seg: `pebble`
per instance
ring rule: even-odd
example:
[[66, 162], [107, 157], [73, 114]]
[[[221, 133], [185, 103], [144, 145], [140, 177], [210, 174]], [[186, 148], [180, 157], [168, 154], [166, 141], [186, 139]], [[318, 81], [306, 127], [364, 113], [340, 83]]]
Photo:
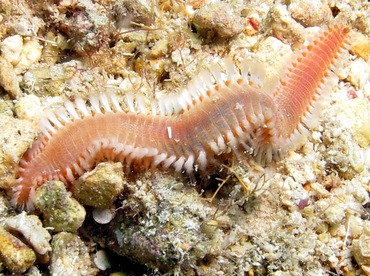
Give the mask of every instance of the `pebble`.
[[21, 59], [21, 55], [23, 47], [23, 38], [19, 35], [15, 35], [5, 38], [0, 44], [0, 46], [1, 56], [8, 62], [13, 66], [17, 65]]
[[74, 196], [81, 204], [91, 206], [97, 208], [106, 208], [112, 205], [118, 196], [122, 192], [124, 187], [122, 163], [99, 163], [93, 171], [86, 173], [76, 181], [74, 182], [71, 190]]
[[201, 36], [207, 39], [211, 39], [216, 35], [222, 38], [231, 38], [242, 32], [245, 28], [243, 19], [240, 11], [235, 10], [231, 4], [223, 2], [213, 2], [197, 10], [194, 14], [192, 22]]
[[0, 85], [13, 97], [19, 96], [21, 92], [20, 90], [19, 83], [21, 79], [19, 75], [29, 68], [33, 64], [40, 60], [42, 51], [42, 47], [39, 41], [35, 39], [27, 38], [23, 39], [20, 35], [14, 35], [6, 38], [0, 43], [0, 53], [1, 51], [0, 60]]
[[64, 184], [59, 181], [49, 181], [39, 188], [36, 193], [35, 207], [43, 213], [44, 222], [45, 226], [53, 228], [54, 233], [63, 231], [72, 232], [76, 232], [82, 225], [85, 219], [86, 212], [83, 206], [78, 203], [78, 201], [71, 197], [70, 193], [68, 193]]
[[362, 148], [366, 148], [370, 143], [370, 105], [368, 99], [364, 98], [357, 98], [348, 102], [347, 110], [343, 110], [345, 115], [347, 115], [349, 119], [352, 119], [353, 124], [350, 130], [354, 141], [358, 143]]
[[52, 250], [50, 270], [51, 275], [97, 275], [97, 270], [93, 264], [89, 254], [89, 247], [85, 245], [81, 239], [76, 235], [69, 233], [65, 232], [61, 232], [54, 236], [52, 243]]
[[3, 264], [10, 272], [15, 273], [22, 273], [29, 269], [32, 266], [36, 259], [36, 253], [26, 245], [20, 240], [11, 234], [0, 227], [0, 260]]
[[40, 99], [36, 95], [30, 94], [31, 95], [26, 95], [23, 97], [18, 98], [18, 99], [15, 105], [15, 110], [17, 117], [21, 119], [32, 120], [36, 120], [38, 121], [42, 113], [42, 108]]
[[329, 224], [336, 225], [340, 224], [344, 219], [345, 217], [345, 211], [342, 207], [337, 204], [333, 204], [333, 205], [327, 207], [323, 212], [326, 220]]

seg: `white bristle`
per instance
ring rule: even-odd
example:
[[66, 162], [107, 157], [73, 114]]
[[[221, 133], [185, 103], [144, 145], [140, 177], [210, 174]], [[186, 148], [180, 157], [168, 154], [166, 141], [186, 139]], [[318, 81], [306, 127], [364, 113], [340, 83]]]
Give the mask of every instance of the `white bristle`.
[[66, 177], [69, 182], [73, 182], [75, 179], [73, 175], [73, 173], [71, 169], [71, 168], [68, 167], [66, 170]]
[[153, 157], [153, 167], [156, 167], [167, 158], [167, 154], [163, 153], [158, 155], [157, 155]]
[[199, 168], [202, 170], [204, 170], [206, 168], [207, 162], [207, 156], [205, 151], [200, 151], [196, 163], [199, 164]]
[[194, 156], [195, 155], [191, 154], [186, 161], [184, 165], [183, 165], [186, 171], [186, 173], [191, 174], [192, 174], [192, 173], [194, 169]]
[[132, 93], [126, 93], [126, 103], [130, 111], [136, 113], [136, 111], [134, 105], [134, 97]]
[[69, 101], [66, 101], [64, 104], [65, 107], [68, 112], [73, 118], [77, 119], [81, 118], [80, 117], [77, 112], [73, 103]]
[[100, 99], [100, 101], [105, 111], [112, 112], [112, 110], [110, 106], [109, 101], [106, 94], [104, 93], [100, 93], [99, 97]]
[[90, 97], [89, 100], [90, 103], [93, 111], [98, 114], [101, 113], [101, 110], [98, 97], [95, 95], [94, 95]]
[[167, 168], [171, 166], [174, 161], [176, 160], [176, 156], [174, 155], [171, 156], [165, 160], [164, 159], [163, 168]]
[[176, 172], [180, 172], [182, 169], [185, 162], [185, 160], [184, 156], [181, 156], [177, 161], [173, 163], [173, 167], [174, 167]]
[[139, 110], [142, 114], [146, 114], [146, 110], [145, 97], [142, 95], [138, 95], [136, 99], [137, 105]]
[[115, 110], [118, 111], [123, 111], [119, 103], [119, 101], [117, 97], [114, 93], [110, 93], [110, 99], [112, 103]]
[[57, 119], [56, 115], [52, 112], [47, 113], [46, 115], [50, 122], [51, 121], [56, 127], [60, 128], [63, 127], [63, 123], [62, 125], [61, 122]]
[[86, 106], [86, 105], [85, 101], [81, 98], [76, 98], [75, 100], [75, 104], [76, 106], [79, 110], [84, 116], [90, 116], [91, 114], [88, 110]]

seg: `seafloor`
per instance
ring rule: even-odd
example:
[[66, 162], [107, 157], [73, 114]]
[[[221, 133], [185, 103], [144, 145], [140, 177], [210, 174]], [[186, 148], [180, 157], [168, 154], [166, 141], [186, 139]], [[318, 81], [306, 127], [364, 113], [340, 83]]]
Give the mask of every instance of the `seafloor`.
[[[370, 275], [369, 159], [370, 155], [370, 7], [368, 2], [347, 0], [335, 1], [288, 1], [126, 0], [116, 1], [104, 0], [18, 1], [0, 0], [0, 188], [0, 270], [1, 275], [163, 275]], [[332, 24], [347, 24], [351, 30], [351, 39], [334, 70], [337, 78], [317, 127], [311, 130], [303, 145], [280, 160], [261, 166], [252, 159], [240, 160], [234, 158], [191, 180], [170, 170], [134, 171], [129, 173], [119, 164], [103, 163], [80, 178], [69, 192], [57, 181], [49, 182], [37, 191], [36, 211], [29, 215], [13, 208], [10, 201], [19, 161], [38, 133], [38, 122], [45, 110], [58, 108], [65, 99], [84, 98], [101, 91], [114, 91], [121, 100], [127, 92], [141, 93], [149, 99], [177, 92], [198, 72], [225, 57], [231, 56], [235, 62], [250, 60], [264, 64], [267, 80], [277, 79], [291, 60], [292, 53], [298, 51], [316, 35]], [[221, 182], [221, 189], [214, 193]]]

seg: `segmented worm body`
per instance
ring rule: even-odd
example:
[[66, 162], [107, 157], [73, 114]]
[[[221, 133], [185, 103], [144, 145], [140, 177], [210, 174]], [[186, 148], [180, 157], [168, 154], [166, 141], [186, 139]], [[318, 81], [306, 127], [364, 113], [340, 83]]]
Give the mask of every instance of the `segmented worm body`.
[[13, 200], [16, 205], [32, 209], [35, 190], [47, 180], [57, 179], [69, 184], [102, 160], [118, 160], [129, 166], [136, 164], [145, 167], [172, 167], [177, 171], [192, 174], [195, 169], [203, 170], [217, 159], [220, 154], [233, 152], [237, 155], [245, 152], [255, 157], [258, 161], [269, 162], [297, 146], [315, 122], [323, 99], [330, 90], [335, 77], [331, 70], [339, 54], [346, 45], [349, 29], [343, 26], [335, 26], [321, 34], [319, 38], [297, 55], [285, 74], [273, 89], [269, 89], [260, 73], [261, 65], [246, 62], [238, 69], [230, 59], [223, 60], [223, 65], [202, 72], [197, 76], [178, 94], [165, 97], [147, 106], [144, 98], [127, 94], [125, 103], [121, 105], [115, 95], [104, 93], [90, 97], [89, 103], [77, 98], [74, 102], [67, 101], [62, 110], [48, 113], [42, 121], [40, 135], [21, 160]]

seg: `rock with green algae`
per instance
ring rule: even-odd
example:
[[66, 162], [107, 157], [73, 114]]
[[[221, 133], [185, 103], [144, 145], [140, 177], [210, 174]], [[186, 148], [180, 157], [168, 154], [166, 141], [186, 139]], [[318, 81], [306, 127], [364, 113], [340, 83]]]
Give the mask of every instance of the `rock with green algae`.
[[23, 273], [32, 266], [36, 259], [36, 253], [26, 245], [20, 240], [8, 232], [3, 229], [5, 228], [0, 227], [0, 260], [9, 271], [13, 273]]
[[97, 208], [106, 208], [112, 205], [118, 196], [123, 191], [124, 185], [123, 176], [122, 163], [101, 163], [92, 171], [86, 173], [76, 181], [74, 182], [71, 190], [74, 196], [81, 204], [91, 206]]
[[70, 233], [65, 232], [61, 232], [54, 236], [52, 243], [52, 250], [50, 270], [51, 275], [84, 275], [88, 276], [92, 275], [96, 275], [98, 271], [94, 266], [89, 254], [90, 248], [86, 245], [83, 242], [78, 236]]
[[84, 207], [75, 200], [66, 189], [64, 183], [57, 181], [48, 181], [37, 190], [35, 198], [35, 207], [43, 213], [44, 223], [45, 227], [52, 227], [55, 232], [67, 231], [68, 232], [76, 232], [81, 226], [85, 218], [86, 214]]

